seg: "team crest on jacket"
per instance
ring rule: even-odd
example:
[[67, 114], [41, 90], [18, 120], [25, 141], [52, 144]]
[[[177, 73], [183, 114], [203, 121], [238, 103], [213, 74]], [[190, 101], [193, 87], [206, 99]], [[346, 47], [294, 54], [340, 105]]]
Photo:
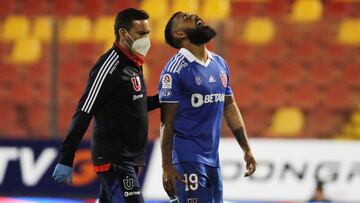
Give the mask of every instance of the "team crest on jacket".
[[138, 76], [134, 77], [133, 78], [132, 76], [131, 81], [133, 85], [134, 90], [138, 92], [139, 91], [141, 90], [141, 86], [140, 77]]
[[226, 89], [227, 85], [227, 77], [226, 73], [221, 73], [220, 76], [223, 87], [225, 87]]

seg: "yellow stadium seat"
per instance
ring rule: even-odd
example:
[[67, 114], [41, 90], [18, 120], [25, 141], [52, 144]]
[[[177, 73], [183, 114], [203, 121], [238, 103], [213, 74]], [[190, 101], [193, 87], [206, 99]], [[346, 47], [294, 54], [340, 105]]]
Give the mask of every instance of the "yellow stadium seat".
[[[180, 0], [182, 1], [176, 0], [172, 0], [171, 5], [171, 14], [172, 14], [179, 11], [192, 13], [197, 14], [198, 14], [199, 8], [199, 4], [198, 0]], [[206, 3], [204, 4], [208, 4], [209, 0], [206, 0]]]
[[84, 16], [74, 16], [67, 19], [66, 19], [62, 28], [61, 29], [61, 39], [65, 41], [72, 42], [80, 42], [88, 40], [91, 35], [91, 22], [89, 18]]
[[41, 44], [40, 40], [37, 39], [32, 37], [25, 37], [15, 41], [11, 51], [10, 59], [12, 63], [21, 64], [26, 64], [33, 63], [39, 60], [41, 56], [42, 49], [41, 48]]
[[322, 16], [323, 10], [322, 4], [320, 0], [296, 0], [292, 6], [291, 16], [291, 20], [298, 22], [305, 23], [318, 21]]
[[219, 21], [224, 20], [229, 17], [230, 9], [230, 1], [228, 0], [207, 0], [205, 4], [204, 3], [201, 9], [201, 13], [200, 16], [205, 19], [203, 20], [210, 21]]
[[250, 44], [258, 45], [265, 44], [269, 42], [273, 39], [275, 34], [275, 29], [274, 24], [269, 18], [265, 18], [259, 17], [257, 18], [253, 18], [247, 21], [245, 24], [243, 39]]
[[156, 21], [163, 18], [167, 16], [169, 11], [169, 1], [167, 0], [143, 0], [142, 2], [141, 0], [140, 8], [148, 12], [152, 20]]
[[30, 23], [27, 17], [23, 16], [14, 15], [10, 16], [9, 16], [4, 20], [3, 25], [2, 34], [0, 35], [3, 41], [12, 41], [23, 37], [28, 36], [30, 28]]
[[300, 109], [295, 107], [283, 107], [278, 109], [272, 119], [272, 123], [270, 128], [269, 128], [267, 133], [273, 135], [290, 137], [298, 135], [303, 129], [304, 127], [304, 123], [305, 121], [304, 116]]
[[94, 24], [94, 26], [93, 37], [95, 41], [105, 42], [106, 41], [115, 41], [114, 28], [114, 21], [115, 19], [111, 16], [103, 16], [98, 18], [97, 18]]
[[164, 34], [165, 27], [167, 23], [168, 19], [163, 19], [158, 21], [157, 21], [152, 28], [152, 31], [149, 36], [152, 41], [158, 43], [165, 43], [165, 39]]
[[42, 16], [34, 19], [33, 32], [33, 36], [38, 39], [44, 42], [48, 42], [50, 41], [52, 37], [53, 25], [53, 20], [51, 17], [47, 16]]
[[360, 43], [360, 18], [356, 18], [352, 19], [346, 19], [342, 21], [339, 27], [337, 38], [339, 42], [348, 45], [359, 45]]

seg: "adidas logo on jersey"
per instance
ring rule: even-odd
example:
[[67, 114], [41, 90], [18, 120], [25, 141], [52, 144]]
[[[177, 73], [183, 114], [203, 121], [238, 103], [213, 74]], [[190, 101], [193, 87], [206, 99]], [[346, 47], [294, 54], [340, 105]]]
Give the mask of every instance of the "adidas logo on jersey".
[[217, 81], [211, 76], [210, 77], [208, 81], [209, 83], [213, 83]]

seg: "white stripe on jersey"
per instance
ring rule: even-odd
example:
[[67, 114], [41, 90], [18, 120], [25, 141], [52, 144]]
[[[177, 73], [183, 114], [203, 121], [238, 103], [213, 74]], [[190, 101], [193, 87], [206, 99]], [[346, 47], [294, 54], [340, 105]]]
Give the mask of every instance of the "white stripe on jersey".
[[96, 77], [88, 94], [88, 96], [81, 110], [82, 111], [88, 113], [89, 113], [95, 100], [98, 93], [105, 78], [106, 78], [107, 74], [113, 65], [119, 57], [114, 50], [112, 52], [105, 61], [98, 72]]
[[182, 55], [183, 54], [178, 53], [178, 54], [174, 56], [172, 60], [169, 64], [167, 70], [167, 72], [170, 72], [173, 66], [179, 59]]
[[178, 67], [183, 60], [185, 56], [181, 56], [178, 60], [173, 66], [171, 69], [171, 70], [168, 71], [170, 72], [175, 72], [178, 68]]

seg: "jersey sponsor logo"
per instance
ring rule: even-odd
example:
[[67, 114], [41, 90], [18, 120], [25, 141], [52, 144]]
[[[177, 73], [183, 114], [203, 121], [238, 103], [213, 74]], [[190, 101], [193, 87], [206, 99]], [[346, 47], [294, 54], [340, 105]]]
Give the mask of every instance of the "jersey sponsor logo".
[[164, 97], [170, 97], [172, 95], [172, 91], [169, 89], [165, 89], [161, 90], [161, 96]]
[[138, 76], [134, 77], [133, 78], [132, 76], [131, 81], [133, 85], [134, 90], [138, 92], [139, 91], [141, 90], [141, 86], [140, 77]]
[[133, 95], [133, 99], [134, 101], [138, 99], [143, 98], [143, 94], [138, 94], [140, 95]]
[[225, 94], [218, 93], [216, 94], [211, 94], [203, 95], [198, 93], [194, 93], [193, 95], [192, 93], [191, 102], [192, 106], [196, 108], [196, 107], [200, 107], [204, 104], [214, 103], [223, 102], [225, 101]]
[[187, 203], [198, 203], [197, 200], [197, 198], [188, 198], [187, 201]]
[[202, 80], [200, 76], [196, 76], [195, 79], [195, 83], [200, 86], [202, 84]]
[[227, 77], [226, 73], [221, 73], [220, 76], [223, 87], [225, 87], [226, 89], [227, 85]]
[[165, 89], [171, 89], [172, 87], [172, 78], [170, 74], [166, 74], [163, 76], [162, 83], [162, 88]]

